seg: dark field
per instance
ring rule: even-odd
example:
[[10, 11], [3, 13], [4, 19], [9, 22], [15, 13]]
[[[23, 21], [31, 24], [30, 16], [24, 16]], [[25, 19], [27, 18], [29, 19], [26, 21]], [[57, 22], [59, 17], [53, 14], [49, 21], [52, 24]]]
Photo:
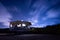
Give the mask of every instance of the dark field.
[[60, 40], [60, 35], [56, 35], [48, 34], [24, 34], [20, 35], [15, 35], [11, 36], [10, 34], [10, 36], [6, 35], [0, 35], [0, 40]]

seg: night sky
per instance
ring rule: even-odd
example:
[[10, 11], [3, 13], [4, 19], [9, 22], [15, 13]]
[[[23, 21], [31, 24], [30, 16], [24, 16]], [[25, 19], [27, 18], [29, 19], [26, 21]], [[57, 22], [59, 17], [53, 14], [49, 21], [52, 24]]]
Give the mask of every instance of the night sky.
[[28, 21], [32, 23], [32, 26], [30, 27], [40, 27], [38, 28], [43, 27], [49, 25], [57, 24], [60, 23], [60, 0], [1, 0], [0, 3], [0, 28], [8, 28], [9, 26], [9, 22], [12, 21], [21, 20]]

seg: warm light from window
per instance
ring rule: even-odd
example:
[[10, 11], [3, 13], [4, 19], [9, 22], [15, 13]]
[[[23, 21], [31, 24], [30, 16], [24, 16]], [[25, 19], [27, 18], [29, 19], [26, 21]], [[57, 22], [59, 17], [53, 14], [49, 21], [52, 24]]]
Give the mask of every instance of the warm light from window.
[[22, 26], [26, 26], [26, 24], [22, 24]]
[[12, 24], [9, 26], [12, 27]]
[[18, 24], [17, 27], [21, 27], [21, 24]]

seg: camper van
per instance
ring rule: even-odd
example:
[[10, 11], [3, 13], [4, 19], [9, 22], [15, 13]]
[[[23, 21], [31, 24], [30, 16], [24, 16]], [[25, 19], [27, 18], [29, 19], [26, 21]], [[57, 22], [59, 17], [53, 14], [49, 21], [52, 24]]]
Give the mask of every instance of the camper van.
[[14, 21], [10, 22], [10, 23], [9, 27], [10, 31], [24, 31], [29, 30], [31, 23], [32, 22], [22, 21]]

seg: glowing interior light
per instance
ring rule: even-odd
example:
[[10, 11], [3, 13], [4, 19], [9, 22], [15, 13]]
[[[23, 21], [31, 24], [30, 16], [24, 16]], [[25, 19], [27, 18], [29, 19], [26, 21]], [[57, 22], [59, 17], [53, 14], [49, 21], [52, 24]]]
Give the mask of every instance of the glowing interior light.
[[26, 24], [22, 24], [22, 26], [26, 26]]
[[12, 27], [12, 24], [9, 26]]
[[21, 27], [21, 24], [18, 24], [17, 27]]

